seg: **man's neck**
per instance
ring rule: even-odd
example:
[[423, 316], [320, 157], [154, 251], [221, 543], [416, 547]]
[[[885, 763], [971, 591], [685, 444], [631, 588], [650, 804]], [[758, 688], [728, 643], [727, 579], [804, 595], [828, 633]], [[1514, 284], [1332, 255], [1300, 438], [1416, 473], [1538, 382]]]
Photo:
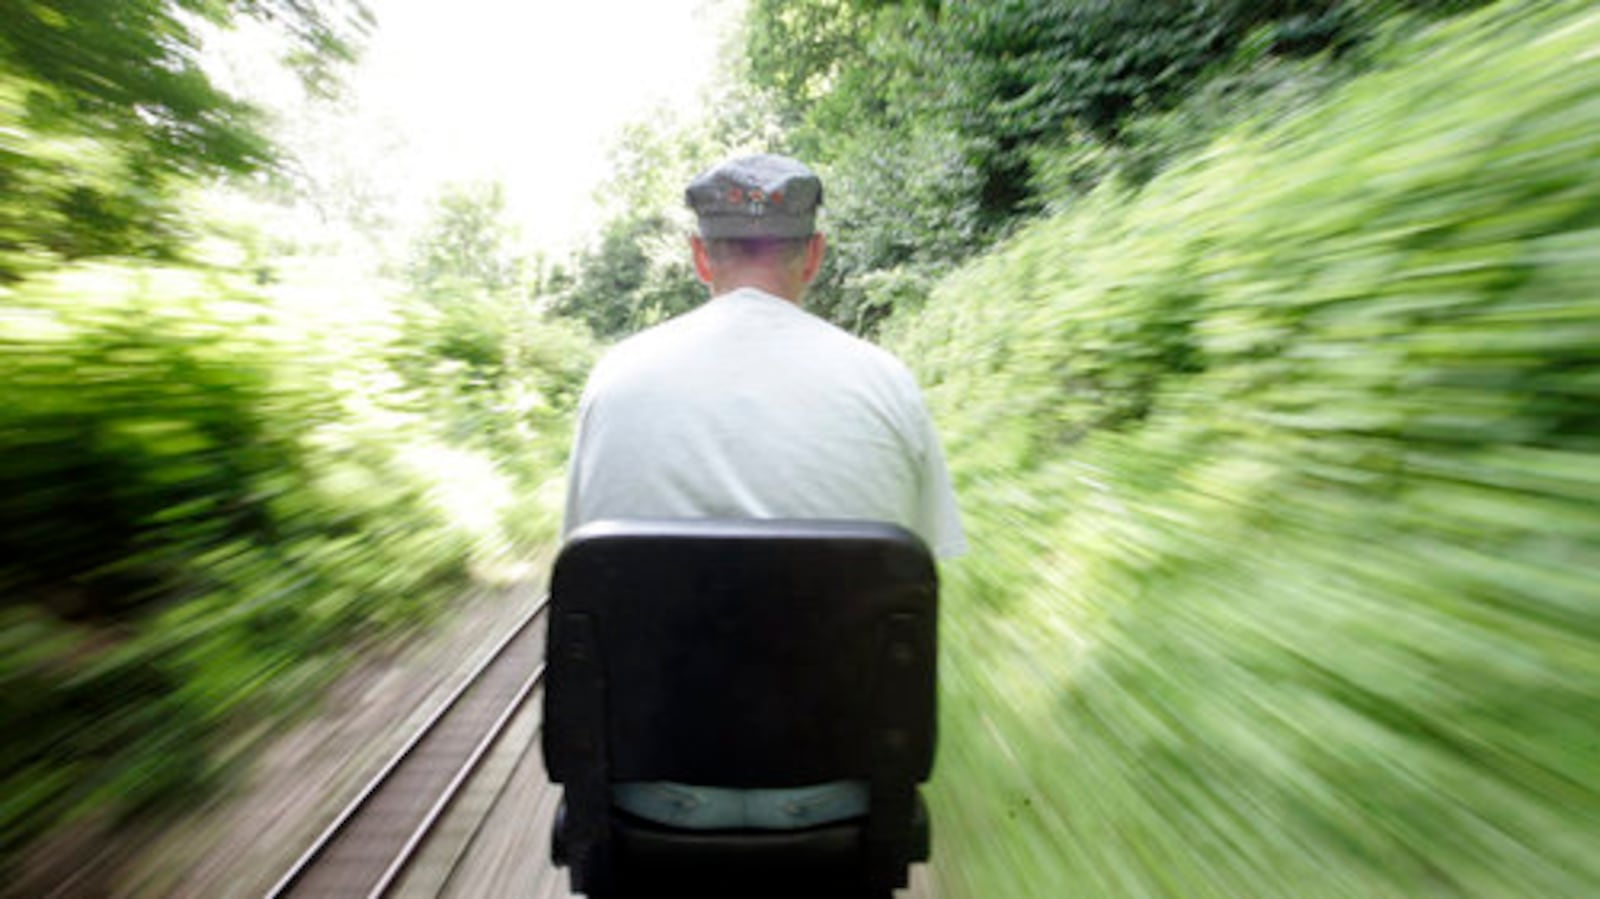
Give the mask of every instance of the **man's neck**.
[[723, 280], [715, 280], [711, 285], [711, 296], [715, 298], [741, 289], [752, 288], [788, 301], [798, 306], [802, 304], [804, 288], [785, 283], [786, 279], [775, 277], [745, 277]]

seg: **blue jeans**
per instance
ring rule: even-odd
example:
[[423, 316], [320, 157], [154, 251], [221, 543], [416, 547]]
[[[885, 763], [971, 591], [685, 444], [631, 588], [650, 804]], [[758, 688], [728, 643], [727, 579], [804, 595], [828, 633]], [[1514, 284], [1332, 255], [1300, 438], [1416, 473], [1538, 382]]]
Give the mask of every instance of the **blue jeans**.
[[865, 815], [868, 807], [869, 789], [865, 781], [837, 781], [805, 787], [774, 789], [736, 789], [687, 785], [671, 782], [628, 782], [613, 784], [613, 804], [636, 816], [667, 825], [689, 829], [758, 829], [781, 830], [803, 828]]

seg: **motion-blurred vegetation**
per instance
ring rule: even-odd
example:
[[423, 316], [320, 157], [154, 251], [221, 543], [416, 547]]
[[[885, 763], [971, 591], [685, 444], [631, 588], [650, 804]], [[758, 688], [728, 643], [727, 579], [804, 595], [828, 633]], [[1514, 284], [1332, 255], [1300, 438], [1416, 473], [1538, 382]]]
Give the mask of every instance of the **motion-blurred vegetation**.
[[0, 879], [24, 846], [66, 827], [107, 826], [134, 812], [197, 801], [233, 761], [375, 637], [432, 619], [478, 568], [551, 540], [560, 508], [546, 487], [559, 473], [569, 413], [590, 356], [586, 332], [536, 313], [535, 287], [515, 259], [493, 190], [446, 196], [398, 284], [332, 282], [300, 274], [315, 265], [236, 221], [215, 221], [195, 198], [218, 179], [250, 175], [258, 186], [278, 179], [278, 158], [257, 111], [213, 84], [197, 59], [201, 31], [244, 15], [278, 24], [310, 91], [331, 91], [370, 19], [356, 4], [147, 0], [112, 3], [58, 1], [5, 4], [0, 24], [0, 375], [7, 397], [0, 409], [0, 849]]
[[617, 175], [597, 196], [622, 197], [575, 273], [564, 311], [584, 317], [603, 336], [629, 333], [657, 316], [629, 314], [641, 309], [671, 314], [696, 295], [692, 272], [682, 262], [682, 186], [690, 176], [733, 150], [789, 152], [815, 166], [824, 177], [830, 254], [807, 305], [842, 326], [871, 335], [895, 309], [919, 303], [939, 279], [1041, 213], [1065, 207], [1107, 178], [1135, 188], [1176, 159], [1197, 150], [1239, 118], [1295, 108], [1369, 66], [1386, 45], [1434, 20], [1482, 5], [1483, 0], [1442, 3], [1417, 0], [1007, 0], [750, 0], [740, 36], [703, 120], [679, 123], [658, 115], [629, 129], [618, 144]]
[[365, 635], [429, 618], [472, 564], [548, 541], [556, 524], [552, 489], [594, 334], [615, 338], [693, 306], [704, 294], [686, 263], [681, 187], [696, 170], [735, 150], [792, 151], [823, 171], [832, 256], [809, 305], [845, 327], [880, 336], [919, 372], [946, 440], [974, 551], [946, 570], [945, 733], [934, 794], [940, 892], [960, 896], [1584, 896], [1600, 892], [1600, 737], [1600, 478], [1596, 464], [1600, 378], [1600, 17], [1583, 0], [1203, 0], [752, 0], [705, 117], [635, 124], [618, 141], [596, 240], [569, 261], [523, 257], [493, 184], [447, 191], [391, 281], [321, 284], [298, 252], [194, 215], [193, 194], [220, 178], [279, 174], [257, 112], [212, 85], [194, 60], [198, 29], [248, 15], [279, 22], [311, 90], [328, 91], [371, 20], [341, 2], [0, 2], [0, 365], [9, 397], [0, 411], [0, 859], [65, 823], [108, 820], [190, 794]]
[[[831, 258], [807, 305], [845, 327], [883, 335], [926, 384], [962, 496], [974, 551], [947, 569], [944, 741], [934, 793], [940, 893], [977, 896], [1574, 896], [1599, 894], [1600, 700], [1600, 378], [1600, 19], [1586, 2], [1199, 2], [752, 0], [727, 78], [705, 121], [634, 128], [619, 145], [625, 206], [573, 279], [579, 307], [637, 309], [639, 297], [671, 295], [688, 276], [645, 249], [675, 230], [676, 190], [637, 191], [643, 168], [673, 187], [730, 150], [793, 152], [823, 170]], [[614, 313], [597, 331], [623, 334], [649, 322]]]
[[1228, 129], [1136, 190], [1109, 181], [941, 283], [924, 312], [893, 320], [891, 345], [916, 366], [938, 411], [974, 543], [971, 560], [950, 569], [945, 732], [936, 807], [942, 891], [973, 896], [1584, 896], [1600, 888], [1600, 719], [1600, 464], [1600, 65], [1600, 18], [1589, 3], [1503, 4], [1395, 42], [1362, 74], [1288, 114], [1270, 108]]
[[[977, 896], [1576, 896], [1600, 893], [1600, 719], [1600, 478], [1596, 444], [1600, 348], [1600, 19], [1587, 2], [1200, 2], [752, 0], [729, 78], [704, 124], [629, 134], [622, 150], [689, 172], [734, 149], [791, 151], [823, 170], [832, 257], [807, 305], [849, 329], [882, 335], [926, 384], [962, 496], [974, 552], [946, 570], [945, 730], [934, 794], [940, 893]], [[639, 279], [660, 294], [681, 273], [658, 265]], [[591, 262], [620, 259], [640, 243], [597, 244]]]

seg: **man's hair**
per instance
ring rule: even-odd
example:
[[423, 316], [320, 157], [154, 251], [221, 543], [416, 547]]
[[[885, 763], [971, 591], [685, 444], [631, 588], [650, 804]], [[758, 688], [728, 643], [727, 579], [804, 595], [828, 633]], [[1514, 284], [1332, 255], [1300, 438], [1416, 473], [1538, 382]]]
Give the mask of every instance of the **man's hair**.
[[797, 238], [721, 238], [705, 240], [707, 254], [714, 263], [742, 262], [764, 260], [791, 263], [803, 256], [810, 240], [810, 236]]

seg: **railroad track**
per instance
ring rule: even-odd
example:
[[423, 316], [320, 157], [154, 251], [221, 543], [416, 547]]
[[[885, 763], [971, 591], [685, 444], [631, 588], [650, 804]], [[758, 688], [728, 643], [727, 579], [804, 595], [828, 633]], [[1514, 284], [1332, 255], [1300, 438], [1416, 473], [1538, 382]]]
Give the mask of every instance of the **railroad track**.
[[427, 842], [431, 833], [521, 708], [543, 684], [544, 619], [549, 600], [545, 596], [338, 816], [267, 894], [268, 899], [316, 897], [381, 897], [390, 891]]

